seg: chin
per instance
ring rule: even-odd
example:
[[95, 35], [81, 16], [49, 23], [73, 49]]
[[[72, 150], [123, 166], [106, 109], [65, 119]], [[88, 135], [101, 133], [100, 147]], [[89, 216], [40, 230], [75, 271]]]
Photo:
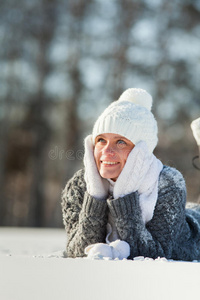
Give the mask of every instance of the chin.
[[111, 180], [116, 181], [116, 178], [120, 175], [118, 174], [112, 174], [101, 172], [103, 173], [100, 172], [101, 177], [107, 179], [113, 179]]

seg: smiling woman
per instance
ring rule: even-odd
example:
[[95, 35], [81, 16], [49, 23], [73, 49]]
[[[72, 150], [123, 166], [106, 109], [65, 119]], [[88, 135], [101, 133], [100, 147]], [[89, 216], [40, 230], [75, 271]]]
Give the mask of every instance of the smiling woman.
[[189, 210], [185, 208], [186, 200], [186, 190], [184, 178], [176, 169], [164, 165], [154, 156], [153, 151], [157, 144], [157, 123], [151, 111], [152, 97], [145, 91], [141, 89], [127, 89], [119, 99], [107, 107], [94, 124], [92, 134], [85, 138], [84, 169], [77, 172], [67, 184], [62, 195], [62, 203], [63, 219], [67, 234], [67, 253], [68, 257], [86, 256], [99, 259], [105, 257], [122, 259], [127, 258], [132, 259], [137, 256], [145, 256], [154, 258], [161, 257], [179, 260], [200, 260], [200, 214], [195, 210]]
[[120, 135], [109, 133], [105, 134], [102, 134], [96, 137], [95, 142], [94, 155], [97, 167], [100, 174], [103, 178], [109, 178], [116, 181], [124, 166], [126, 162], [129, 152], [134, 148], [134, 144], [130, 141], [124, 137]]

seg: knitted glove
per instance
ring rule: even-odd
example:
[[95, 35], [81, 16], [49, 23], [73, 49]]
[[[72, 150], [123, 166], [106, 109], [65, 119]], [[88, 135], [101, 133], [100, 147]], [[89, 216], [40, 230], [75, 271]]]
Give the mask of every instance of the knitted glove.
[[105, 199], [108, 195], [109, 182], [105, 179], [101, 177], [98, 171], [94, 157], [94, 148], [92, 140], [92, 135], [88, 135], [85, 139], [85, 152], [84, 157], [85, 173], [84, 178], [86, 182], [87, 188], [88, 193], [92, 196], [98, 199]]
[[89, 245], [89, 246], [85, 248], [85, 254], [86, 254], [88, 258], [93, 259], [105, 259], [103, 258], [115, 259], [117, 258], [121, 260], [128, 257], [130, 254], [130, 247], [128, 243], [124, 241], [118, 240], [115, 241], [109, 244], [100, 243]]
[[191, 129], [192, 127], [193, 134], [198, 146], [200, 146], [200, 118], [199, 118], [195, 120], [191, 123]]
[[150, 161], [152, 159], [152, 155], [150, 155], [147, 149], [146, 143], [142, 141], [137, 144], [132, 150], [129, 154], [126, 163], [117, 180], [116, 181], [113, 191], [113, 194], [114, 198], [118, 198], [136, 191], [138, 190], [140, 186], [149, 167]]

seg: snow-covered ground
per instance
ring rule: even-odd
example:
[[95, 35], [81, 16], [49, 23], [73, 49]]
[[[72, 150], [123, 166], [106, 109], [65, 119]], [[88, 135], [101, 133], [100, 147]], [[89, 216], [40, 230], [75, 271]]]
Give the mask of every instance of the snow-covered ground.
[[166, 261], [161, 259], [155, 260], [138, 260], [134, 261], [126, 260], [122, 261], [90, 260], [81, 258], [73, 259], [63, 257], [66, 238], [64, 230], [60, 229], [44, 229], [0, 228], [0, 300], [58, 300], [62, 299], [71, 300], [88, 300], [92, 299], [97, 300], [124, 300], [128, 299], [141, 300], [159, 300], [200, 299], [200, 263], [190, 262], [178, 262]]

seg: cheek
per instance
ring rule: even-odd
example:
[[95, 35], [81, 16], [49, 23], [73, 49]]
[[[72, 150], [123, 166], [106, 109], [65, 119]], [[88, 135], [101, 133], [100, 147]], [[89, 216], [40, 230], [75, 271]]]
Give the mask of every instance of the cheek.
[[99, 157], [100, 157], [100, 153], [98, 149], [98, 148], [95, 147], [94, 150], [94, 156], [96, 164], [98, 165]]
[[132, 149], [127, 149], [125, 150], [120, 153], [121, 165], [121, 169], [123, 169], [126, 163], [128, 156], [130, 153]]
[[128, 156], [131, 151], [131, 150], [128, 149], [127, 151], [127, 149], [123, 151], [120, 153], [121, 160], [123, 165], [124, 166], [128, 157]]

